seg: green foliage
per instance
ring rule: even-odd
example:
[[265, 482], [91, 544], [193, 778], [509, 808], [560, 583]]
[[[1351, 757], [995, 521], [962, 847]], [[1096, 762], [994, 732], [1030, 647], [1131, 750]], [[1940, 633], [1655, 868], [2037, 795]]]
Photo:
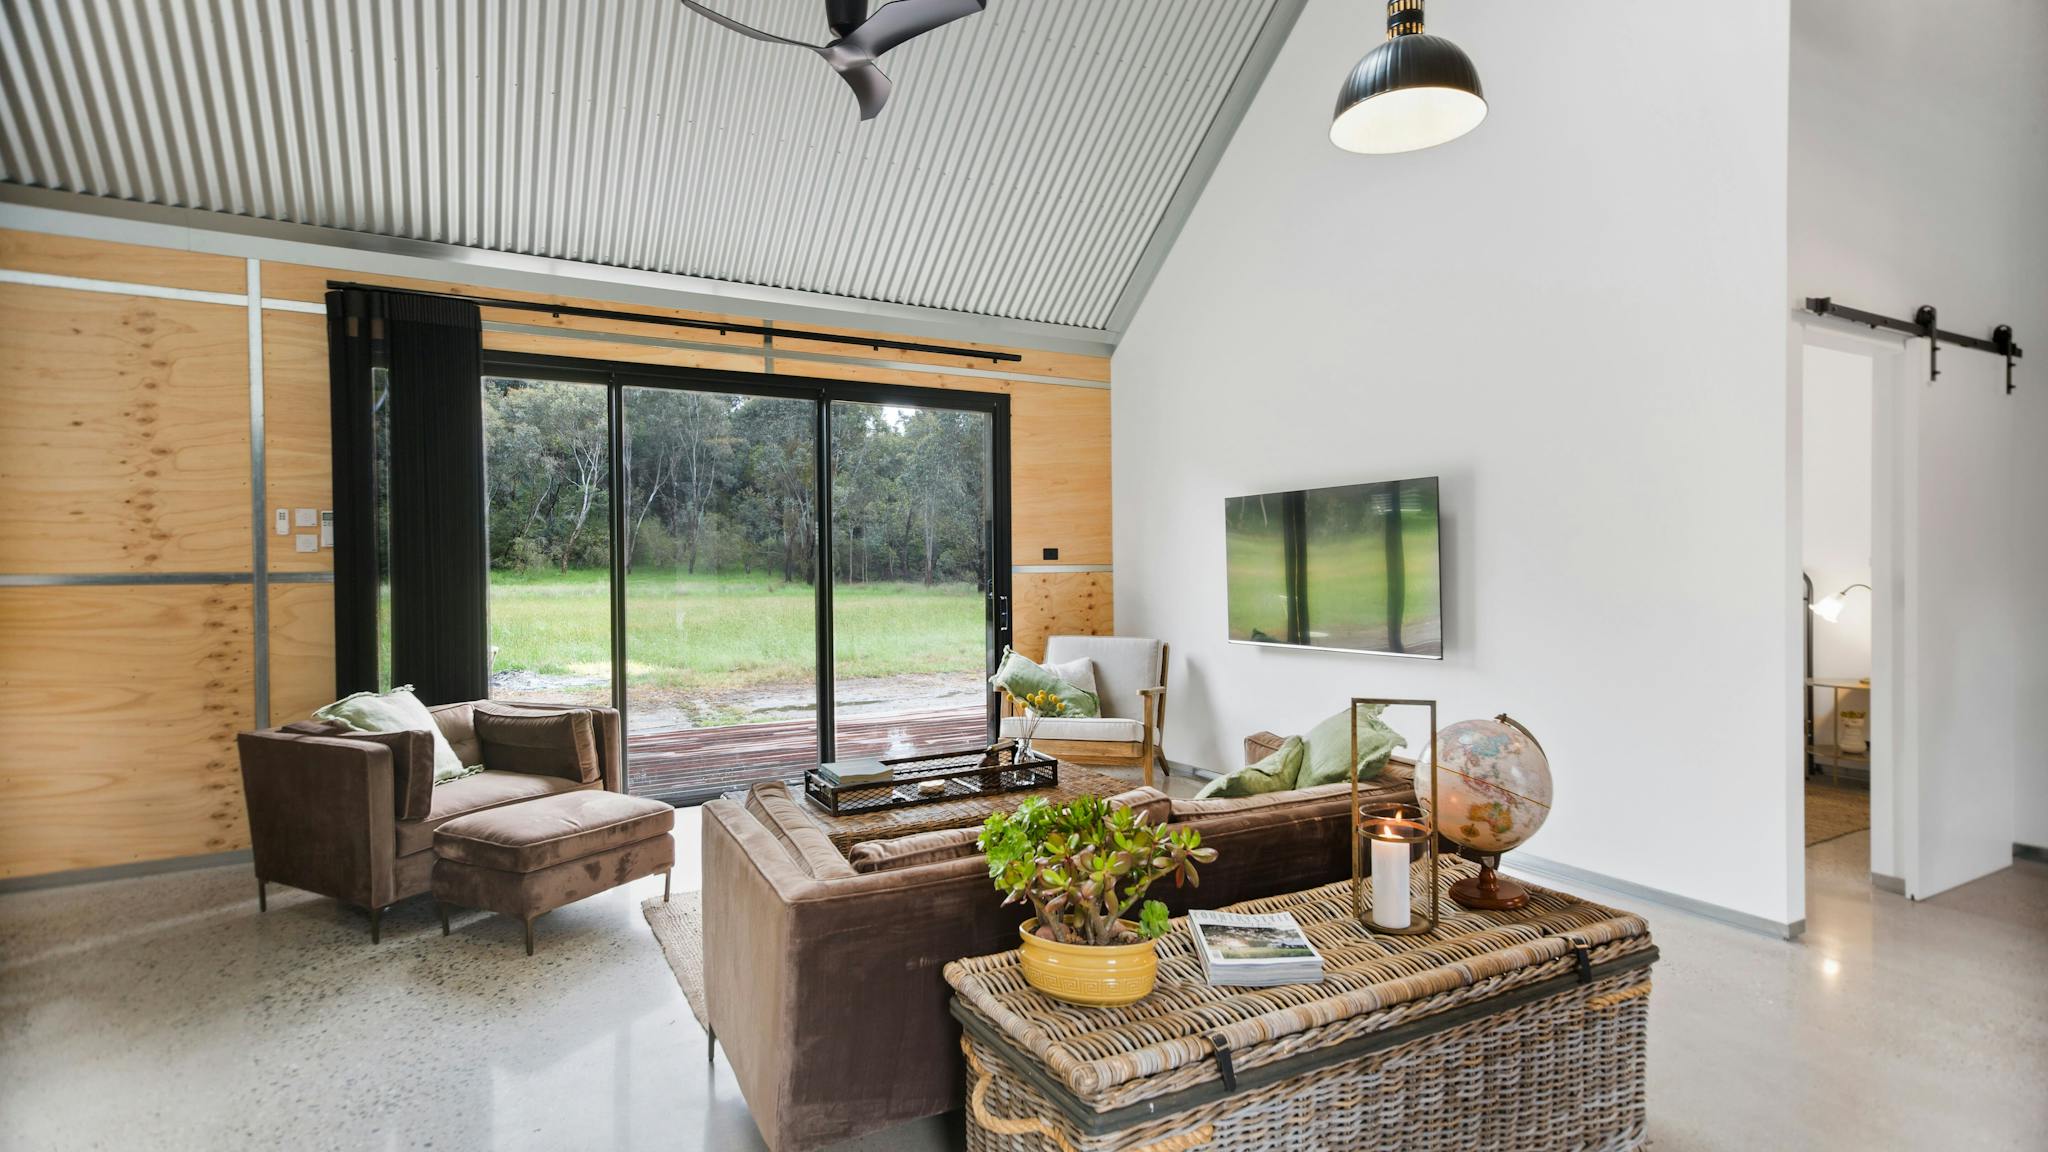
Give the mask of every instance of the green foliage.
[[[814, 407], [809, 401], [646, 387], [625, 388], [623, 546], [628, 568], [661, 567], [693, 574], [778, 574], [783, 581], [810, 584], [818, 577]], [[972, 413], [834, 403], [831, 447], [835, 583], [877, 582], [988, 583], [988, 418]], [[605, 389], [590, 384], [491, 377], [483, 385], [490, 558], [495, 572], [609, 566], [612, 493]]]
[[[1202, 847], [1199, 832], [1191, 828], [1168, 829], [1164, 824], [1148, 822], [1141, 813], [1094, 796], [1083, 796], [1055, 807], [1036, 797], [1025, 800], [1013, 814], [990, 814], [978, 839], [995, 887], [1005, 895], [1005, 904], [1028, 902], [1036, 914], [1042, 935], [1057, 942], [1096, 945], [1118, 944], [1125, 930], [1117, 922], [1143, 899], [1153, 882], [1171, 877], [1176, 884], [1199, 884], [1197, 865], [1214, 862], [1216, 850]], [[1146, 901], [1137, 924], [1141, 938], [1154, 939], [1166, 930], [1168, 919], [1163, 903]]]

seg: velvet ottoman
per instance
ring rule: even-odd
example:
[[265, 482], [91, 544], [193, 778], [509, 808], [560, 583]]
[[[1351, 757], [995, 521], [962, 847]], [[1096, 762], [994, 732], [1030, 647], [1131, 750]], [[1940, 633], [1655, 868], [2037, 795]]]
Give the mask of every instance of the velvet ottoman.
[[580, 791], [557, 794], [478, 812], [444, 823], [435, 830], [432, 890], [447, 934], [449, 905], [480, 908], [523, 920], [527, 954], [533, 954], [533, 920], [546, 912], [643, 877], [668, 873], [674, 863], [673, 807], [657, 801], [604, 791]]

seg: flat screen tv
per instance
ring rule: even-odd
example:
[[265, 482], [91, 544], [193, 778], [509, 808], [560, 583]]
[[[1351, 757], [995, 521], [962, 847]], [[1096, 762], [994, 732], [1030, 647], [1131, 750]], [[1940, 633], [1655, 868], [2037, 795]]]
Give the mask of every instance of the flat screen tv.
[[1438, 479], [1430, 477], [1236, 497], [1225, 500], [1229, 635], [1232, 642], [1339, 650], [1435, 659], [1442, 658]]

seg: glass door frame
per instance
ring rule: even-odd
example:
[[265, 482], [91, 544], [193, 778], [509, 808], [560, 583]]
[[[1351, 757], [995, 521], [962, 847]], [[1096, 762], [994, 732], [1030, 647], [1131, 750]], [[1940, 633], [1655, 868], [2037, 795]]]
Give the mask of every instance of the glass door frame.
[[[611, 490], [609, 543], [612, 700], [620, 715], [622, 746], [628, 746], [628, 705], [625, 557], [625, 494], [628, 484], [624, 402], [625, 388], [649, 388], [809, 400], [814, 408], [813, 480], [818, 536], [814, 567], [818, 748], [827, 762], [835, 757], [833, 590], [831, 423], [834, 401], [981, 413], [990, 416], [991, 517], [989, 583], [984, 602], [987, 635], [985, 675], [993, 675], [1003, 650], [1011, 643], [1012, 552], [1009, 396], [1004, 392], [937, 388], [484, 350], [480, 375], [597, 384], [606, 387]], [[680, 805], [718, 796], [720, 787], [655, 797]], [[992, 689], [987, 693], [988, 737], [994, 740], [999, 724]]]

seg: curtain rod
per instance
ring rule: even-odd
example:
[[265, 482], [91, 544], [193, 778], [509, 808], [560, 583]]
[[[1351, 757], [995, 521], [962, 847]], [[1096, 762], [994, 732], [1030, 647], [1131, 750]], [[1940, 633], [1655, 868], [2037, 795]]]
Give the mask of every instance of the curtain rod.
[[329, 280], [328, 289], [372, 291], [427, 296], [473, 303], [479, 306], [653, 324], [712, 331], [835, 343], [879, 350], [886, 349], [992, 360], [997, 363], [1022, 362], [1019, 354], [979, 349], [748, 324], [709, 321], [580, 306], [398, 288], [381, 285]]
[[2013, 340], [2013, 332], [2009, 325], [1997, 325], [1988, 340], [1940, 329], [1936, 325], [1937, 311], [1932, 305], [1924, 305], [1917, 309], [1913, 321], [1902, 320], [1837, 304], [1829, 297], [1808, 297], [1806, 301], [1806, 309], [1820, 316], [1833, 316], [1872, 327], [1930, 339], [1930, 382], [1939, 378], [1938, 356], [1941, 342], [2004, 356], [2006, 369], [2006, 394], [2014, 393], [2013, 362], [2023, 356], [2023, 351]]

